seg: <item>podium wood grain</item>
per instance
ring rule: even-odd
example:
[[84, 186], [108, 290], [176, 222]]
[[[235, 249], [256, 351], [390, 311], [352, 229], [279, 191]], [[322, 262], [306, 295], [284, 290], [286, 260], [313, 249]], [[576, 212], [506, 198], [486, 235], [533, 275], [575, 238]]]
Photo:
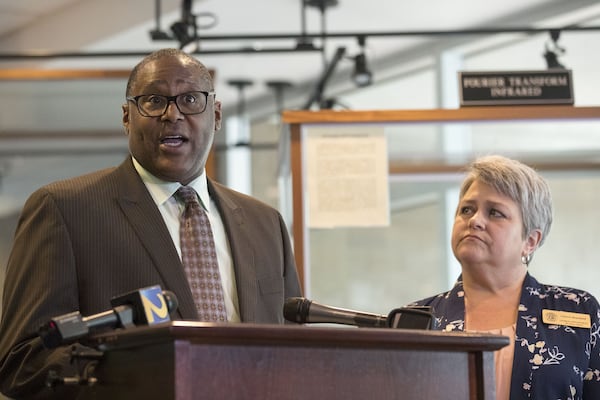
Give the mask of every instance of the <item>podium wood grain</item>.
[[333, 399], [495, 399], [493, 351], [508, 344], [508, 338], [504, 336], [410, 330], [238, 324], [234, 325], [184, 322], [174, 322], [165, 325], [118, 331], [97, 336], [91, 340], [106, 352], [97, 370], [98, 384], [87, 389], [86, 399], [211, 399], [310, 400]]

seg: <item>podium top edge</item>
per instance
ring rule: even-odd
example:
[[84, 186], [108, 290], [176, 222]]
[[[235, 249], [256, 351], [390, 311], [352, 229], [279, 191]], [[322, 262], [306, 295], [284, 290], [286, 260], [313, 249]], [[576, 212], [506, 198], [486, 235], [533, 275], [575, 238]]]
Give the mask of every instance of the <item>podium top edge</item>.
[[152, 326], [121, 329], [92, 336], [87, 344], [104, 350], [118, 348], [129, 348], [164, 342], [188, 342], [194, 344], [247, 345], [268, 346], [368, 348], [449, 351], [495, 351], [509, 344], [509, 338], [505, 336], [464, 332], [451, 332], [424, 330], [414, 330], [383, 328], [329, 327], [315, 325], [297, 325], [251, 324], [247, 323], [235, 324], [217, 324], [187, 321], [174, 321]]

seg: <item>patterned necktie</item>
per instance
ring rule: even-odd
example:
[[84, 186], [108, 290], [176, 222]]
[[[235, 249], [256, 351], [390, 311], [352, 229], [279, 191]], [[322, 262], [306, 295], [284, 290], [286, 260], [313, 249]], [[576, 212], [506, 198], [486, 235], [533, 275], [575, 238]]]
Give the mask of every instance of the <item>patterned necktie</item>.
[[209, 220], [206, 213], [198, 201], [197, 194], [192, 187], [182, 186], [175, 192], [177, 197], [185, 202], [185, 209], [180, 218], [180, 240], [182, 261], [192, 292], [200, 320], [211, 322], [227, 322], [227, 317], [213, 236]]

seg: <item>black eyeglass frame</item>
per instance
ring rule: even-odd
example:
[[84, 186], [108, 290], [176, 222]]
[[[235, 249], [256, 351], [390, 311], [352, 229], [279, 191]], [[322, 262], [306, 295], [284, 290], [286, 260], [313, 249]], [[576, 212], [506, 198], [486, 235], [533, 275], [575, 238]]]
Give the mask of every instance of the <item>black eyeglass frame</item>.
[[[172, 101], [176, 106], [179, 112], [184, 115], [195, 115], [203, 113], [206, 109], [208, 104], [208, 97], [212, 95], [216, 95], [215, 90], [210, 91], [193, 91], [177, 94], [179, 95], [168, 96], [156, 94], [145, 94], [134, 96], [127, 96], [125, 100], [134, 102], [140, 114], [145, 117], [160, 117], [164, 115]], [[178, 103], [177, 99], [190, 94], [194, 94], [195, 93], [202, 93], [205, 97], [205, 102], [204, 107], [201, 111], [195, 112], [186, 112], [182, 111]], [[140, 108], [139, 99], [148, 96], [155, 96], [166, 99], [166, 104], [163, 111], [158, 115], [150, 115]]]

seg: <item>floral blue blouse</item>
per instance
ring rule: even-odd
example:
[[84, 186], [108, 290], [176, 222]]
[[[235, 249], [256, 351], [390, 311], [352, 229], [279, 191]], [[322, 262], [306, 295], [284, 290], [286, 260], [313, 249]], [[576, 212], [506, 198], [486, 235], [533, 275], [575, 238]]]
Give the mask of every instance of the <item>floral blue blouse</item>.
[[[571, 288], [541, 284], [528, 273], [524, 281], [518, 314], [513, 367], [511, 380], [510, 399], [577, 400], [600, 400], [600, 306], [595, 297], [584, 291]], [[438, 323], [438, 329], [449, 331], [464, 331], [465, 310], [462, 277], [459, 278], [454, 287], [448, 292], [412, 303], [411, 305], [431, 306]], [[550, 323], [553, 313], [542, 318], [542, 310], [560, 311], [559, 315], [575, 317], [574, 323], [566, 321], [564, 326]], [[586, 318], [588, 314], [592, 328], [576, 327]]]

